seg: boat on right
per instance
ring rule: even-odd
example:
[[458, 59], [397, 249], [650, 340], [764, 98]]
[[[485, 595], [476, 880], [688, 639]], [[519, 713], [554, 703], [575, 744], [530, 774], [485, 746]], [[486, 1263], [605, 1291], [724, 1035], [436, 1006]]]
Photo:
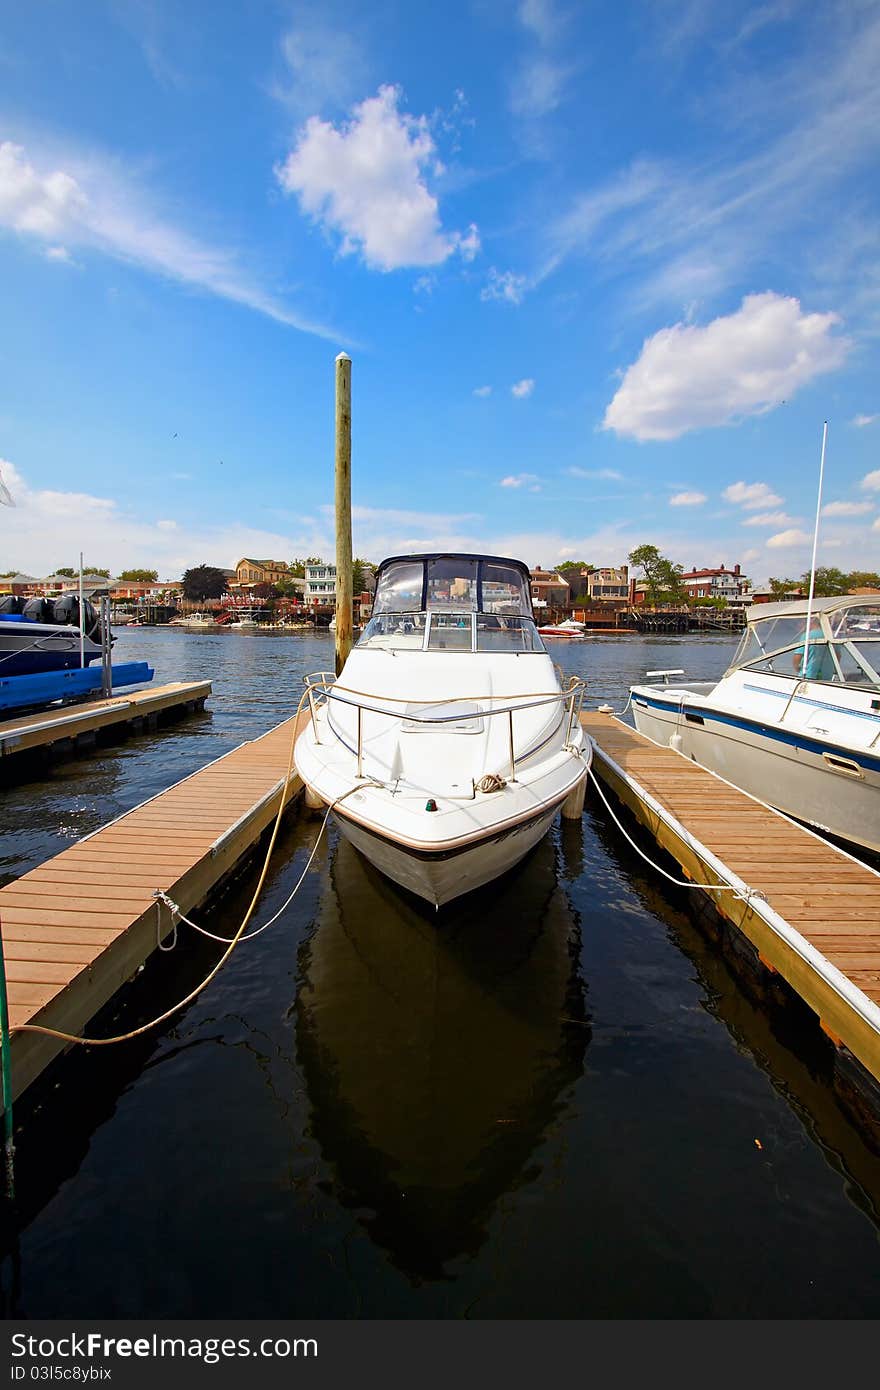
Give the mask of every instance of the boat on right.
[[760, 605], [752, 613], [730, 666], [718, 682], [669, 682], [683, 672], [650, 672], [664, 682], [630, 687], [635, 727], [654, 742], [670, 746], [750, 794], [818, 830], [875, 853], [880, 853], [880, 596], [845, 596]]

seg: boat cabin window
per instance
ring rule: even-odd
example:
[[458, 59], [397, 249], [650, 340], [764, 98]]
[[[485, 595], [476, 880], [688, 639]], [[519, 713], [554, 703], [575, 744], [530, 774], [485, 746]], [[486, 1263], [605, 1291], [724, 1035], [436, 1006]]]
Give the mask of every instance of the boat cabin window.
[[752, 671], [814, 680], [876, 690], [880, 684], [880, 607], [862, 605], [825, 614], [813, 614], [805, 665], [805, 637], [806, 615], [759, 620], [751, 625], [741, 641], [730, 669], [745, 668]]
[[525, 572], [510, 564], [479, 557], [436, 556], [418, 560], [401, 559], [380, 568], [372, 616], [357, 645], [395, 650], [458, 651], [545, 652], [536, 631]]
[[422, 609], [423, 563], [402, 561], [388, 566], [381, 572], [373, 605], [373, 614], [377, 615], [388, 612], [418, 612]]
[[451, 609], [470, 612], [477, 610], [477, 560], [457, 559], [443, 557], [427, 561], [427, 608], [432, 609]]

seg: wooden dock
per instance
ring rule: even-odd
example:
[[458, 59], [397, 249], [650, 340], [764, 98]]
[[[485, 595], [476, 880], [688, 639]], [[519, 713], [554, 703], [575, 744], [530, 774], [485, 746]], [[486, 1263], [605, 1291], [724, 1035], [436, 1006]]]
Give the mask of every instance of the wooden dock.
[[880, 873], [671, 749], [657, 745], [610, 715], [590, 712], [580, 717], [594, 744], [594, 772], [637, 817], [694, 882], [729, 882], [740, 891], [704, 894], [751, 944], [761, 966], [778, 973], [815, 1012], [823, 1028], [836, 1044], [849, 1050], [875, 1081], [880, 1080]]
[[[190, 912], [235, 866], [275, 817], [283, 794], [288, 802], [302, 787], [295, 773], [285, 787], [284, 777], [296, 720], [288, 719], [262, 737], [246, 743], [100, 829], [42, 865], [0, 889], [0, 908], [11, 1028], [26, 1021], [78, 1034], [172, 930], [171, 910], [157, 905], [153, 890], [165, 890], [185, 913]], [[12, 1096], [19, 1096], [64, 1046], [58, 1040], [26, 1032], [11, 1035]]]
[[176, 682], [105, 699], [88, 700], [82, 704], [64, 706], [0, 722], [0, 759], [15, 754], [64, 743], [73, 748], [97, 737], [104, 730], [118, 725], [153, 726], [159, 717], [173, 712], [186, 713], [202, 708], [211, 691], [211, 682], [203, 681], [186, 683]]

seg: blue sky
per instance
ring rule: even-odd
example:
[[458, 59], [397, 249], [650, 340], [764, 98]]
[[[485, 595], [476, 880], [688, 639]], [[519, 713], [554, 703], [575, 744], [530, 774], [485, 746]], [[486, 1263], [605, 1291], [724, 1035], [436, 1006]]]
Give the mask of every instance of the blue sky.
[[0, 288], [3, 306], [0, 471], [18, 505], [0, 508], [0, 566], [41, 574], [84, 553], [95, 564], [157, 566], [163, 578], [201, 561], [230, 566], [241, 556], [333, 555], [333, 358], [342, 348], [352, 355], [354, 550], [368, 559], [410, 549], [488, 549], [549, 566], [567, 558], [618, 564], [635, 545], [649, 541], [686, 567], [738, 563], [755, 579], [801, 573], [809, 562], [823, 419], [830, 421], [819, 562], [880, 569], [880, 2], [697, 0], [603, 3], [485, 0], [419, 7], [392, 0], [372, 4], [135, 0], [32, 0], [0, 17]]

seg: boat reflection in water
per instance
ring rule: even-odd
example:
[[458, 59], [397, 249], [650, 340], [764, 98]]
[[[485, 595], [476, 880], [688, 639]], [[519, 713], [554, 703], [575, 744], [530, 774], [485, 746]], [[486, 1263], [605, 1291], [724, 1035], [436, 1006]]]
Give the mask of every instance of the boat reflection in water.
[[297, 1053], [309, 1089], [312, 1133], [335, 1171], [340, 1201], [357, 1211], [373, 1239], [414, 1282], [445, 1277], [449, 1261], [480, 1249], [495, 1204], [505, 1192], [537, 1176], [534, 1154], [566, 1106], [569, 1090], [580, 1076], [590, 1031], [578, 966], [580, 925], [560, 880], [569, 874], [553, 833], [512, 873], [461, 900], [445, 924], [429, 906], [399, 892], [340, 837], [332, 860], [314, 934], [302, 947], [302, 982], [297, 1001]]

